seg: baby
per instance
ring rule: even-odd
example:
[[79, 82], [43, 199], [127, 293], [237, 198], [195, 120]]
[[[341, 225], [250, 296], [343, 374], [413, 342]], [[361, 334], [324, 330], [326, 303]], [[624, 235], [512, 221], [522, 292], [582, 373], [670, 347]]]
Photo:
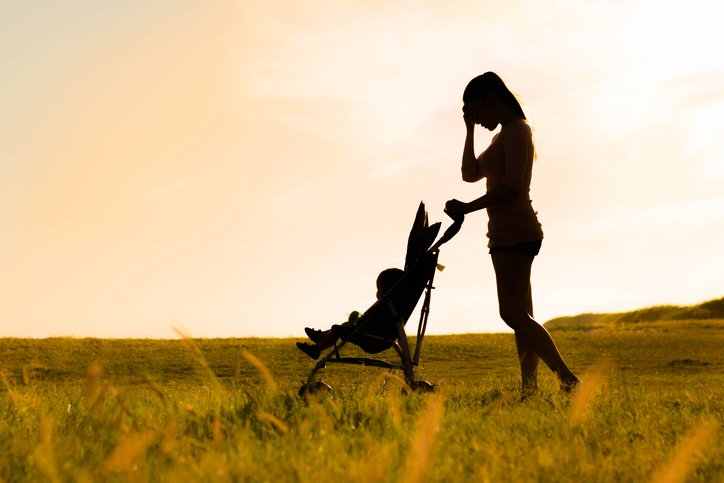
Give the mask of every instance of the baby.
[[[307, 327], [305, 331], [307, 335], [315, 344], [298, 342], [296, 346], [314, 360], [318, 359], [322, 351], [335, 345], [338, 340], [331, 329], [323, 331], [314, 329]], [[378, 276], [376, 282], [377, 291], [376, 296], [378, 300], [380, 299], [401, 279], [405, 272], [396, 268], [390, 268], [381, 272]], [[341, 325], [355, 325], [360, 314], [356, 310], [350, 314], [349, 320]]]

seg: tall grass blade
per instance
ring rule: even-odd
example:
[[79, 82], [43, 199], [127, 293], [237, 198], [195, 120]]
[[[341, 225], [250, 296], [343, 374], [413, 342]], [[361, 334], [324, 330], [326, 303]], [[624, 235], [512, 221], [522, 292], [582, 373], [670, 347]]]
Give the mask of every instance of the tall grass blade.
[[52, 441], [53, 425], [54, 419], [50, 416], [46, 416], [41, 421], [39, 431], [39, 443], [36, 447], [33, 455], [39, 469], [46, 477], [50, 481], [55, 483], [61, 481], [59, 476], [58, 469], [55, 458], [54, 446]]
[[143, 456], [147, 448], [155, 437], [154, 433], [148, 433], [141, 435], [134, 435], [124, 436], [104, 463], [106, 473], [120, 473], [125, 475], [126, 481], [143, 481], [142, 472], [140, 466], [143, 460]]
[[259, 417], [269, 422], [278, 429], [284, 434], [288, 432], [288, 427], [280, 420], [271, 414], [263, 411], [259, 411]]
[[593, 366], [587, 375], [583, 379], [584, 383], [577, 388], [570, 408], [571, 422], [578, 423], [587, 419], [594, 398], [603, 385], [605, 375], [611, 371], [612, 363], [607, 360], [601, 360]]
[[417, 428], [413, 436], [410, 453], [401, 471], [398, 480], [407, 483], [421, 483], [429, 480], [428, 475], [432, 458], [431, 452], [436, 436], [440, 429], [440, 425], [444, 410], [445, 396], [442, 392], [433, 396], [428, 403], [418, 422]]
[[8, 380], [5, 375], [4, 371], [0, 370], [0, 376], [2, 379], [10, 397], [13, 403], [13, 404], [17, 404], [17, 399], [11, 386]]
[[654, 472], [651, 478], [651, 483], [683, 483], [695, 465], [704, 460], [704, 451], [713, 441], [719, 427], [719, 422], [712, 418], [703, 421], [695, 428], [683, 437], [676, 447], [669, 461], [662, 467], [658, 470]]
[[483, 409], [482, 414], [486, 414], [494, 410], [494, 409], [502, 407], [518, 394], [517, 391], [511, 391], [497, 398], [492, 401]]
[[226, 393], [218, 378], [211, 368], [198, 345], [187, 332], [172, 325], [172, 328], [184, 341], [196, 357], [201, 366], [204, 368], [207, 378], [215, 390], [218, 394], [225, 397]]
[[247, 351], [242, 352], [243, 357], [247, 359], [251, 364], [255, 366], [262, 375], [264, 379], [269, 392], [273, 395], [277, 394], [278, 390], [278, 386], [271, 373], [265, 365], [256, 357]]
[[334, 425], [331, 418], [329, 414], [322, 405], [318, 402], [324, 397], [324, 393], [317, 395], [307, 393], [306, 398], [307, 402], [319, 415], [320, 422], [324, 425], [326, 431], [331, 435], [334, 431]]

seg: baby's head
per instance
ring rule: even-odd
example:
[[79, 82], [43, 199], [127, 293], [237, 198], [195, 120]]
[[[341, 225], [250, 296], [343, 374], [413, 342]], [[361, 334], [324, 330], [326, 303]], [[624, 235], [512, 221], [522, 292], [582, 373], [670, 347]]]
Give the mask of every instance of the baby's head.
[[376, 298], [380, 299], [401, 279], [405, 272], [403, 270], [396, 268], [390, 268], [383, 271], [378, 275], [376, 283], [377, 289]]

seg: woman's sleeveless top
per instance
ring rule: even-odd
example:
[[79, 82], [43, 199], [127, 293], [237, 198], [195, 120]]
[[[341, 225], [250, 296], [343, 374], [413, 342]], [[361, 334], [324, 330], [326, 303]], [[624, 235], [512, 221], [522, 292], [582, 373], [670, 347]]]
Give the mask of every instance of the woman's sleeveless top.
[[[530, 187], [535, 150], [532, 138], [532, 132], [529, 138], [528, 154], [526, 159], [508, 160], [504, 154], [503, 141], [507, 128], [503, 128], [493, 139], [490, 145], [478, 158], [479, 171], [487, 178], [486, 186], [487, 192], [502, 183], [513, 188], [518, 192], [512, 198], [487, 208], [489, 220], [487, 235], [489, 239], [488, 247], [508, 246], [520, 242], [542, 240], [543, 235], [542, 227], [537, 218], [537, 213], [533, 208], [530, 196]], [[531, 127], [524, 121], [512, 121], [516, 123], [524, 123], [529, 131]]]

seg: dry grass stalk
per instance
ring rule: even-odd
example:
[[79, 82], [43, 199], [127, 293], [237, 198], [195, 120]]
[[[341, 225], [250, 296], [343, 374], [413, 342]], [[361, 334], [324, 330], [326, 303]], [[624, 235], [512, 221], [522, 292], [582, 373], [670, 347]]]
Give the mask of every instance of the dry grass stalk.
[[256, 357], [247, 351], [243, 351], [242, 354], [244, 358], [245, 358], [257, 368], [262, 375], [269, 390], [270, 394], [275, 395], [278, 391], [278, 386], [271, 373], [267, 367]]
[[587, 375], [583, 379], [585, 382], [577, 388], [572, 402], [570, 408], [571, 421], [575, 423], [581, 422], [587, 419], [592, 402], [594, 398], [603, 385], [605, 375], [611, 372], [612, 364], [609, 360], [601, 360], [595, 364]]
[[431, 397], [418, 423], [418, 426], [412, 439], [410, 453], [402, 469], [398, 480], [408, 483], [420, 483], [428, 480], [428, 474], [430, 466], [431, 454], [432, 447], [440, 427], [440, 424], [444, 410], [445, 400], [445, 396], [442, 392]]
[[[378, 409], [375, 397], [380, 387], [385, 380], [389, 379], [399, 385], [401, 389], [409, 394], [415, 391], [400, 377], [392, 373], [386, 373], [382, 372], [378, 376], [374, 381], [365, 398], [365, 405], [377, 412]], [[390, 385], [389, 393], [392, 394], [392, 388]], [[396, 398], [395, 403], [396, 405]]]
[[146, 372], [145, 374], [145, 378], [150, 387], [154, 393], [158, 396], [162, 403], [164, 407], [167, 407], [166, 399], [163, 393], [156, 380], [152, 377], [150, 373]]
[[105, 471], [109, 473], [121, 473], [125, 475], [126, 481], [141, 481], [145, 478], [140, 467], [143, 455], [149, 445], [156, 436], [151, 432], [141, 435], [136, 434], [123, 437], [114, 450], [105, 461], [104, 466]]
[[334, 424], [329, 414], [325, 409], [319, 402], [324, 395], [315, 395], [307, 393], [306, 396], [307, 401], [310, 407], [314, 409], [319, 415], [320, 421], [324, 426], [326, 432], [330, 435], [334, 433]]
[[96, 421], [100, 420], [103, 405], [108, 389], [108, 384], [102, 380], [104, 372], [102, 366], [96, 363], [94, 363], [89, 367], [86, 379], [86, 401], [88, 405], [89, 412], [93, 415]]
[[400, 414], [398, 398], [396, 391], [394, 390], [392, 386], [388, 386], [388, 394], [390, 401], [390, 406], [392, 413], [393, 418], [393, 422], [396, 427], [399, 427], [401, 423], [401, 414]]
[[516, 391], [511, 391], [499, 397], [494, 400], [483, 410], [483, 415], [497, 408], [501, 407], [511, 400], [511, 399], [519, 393]]
[[39, 443], [34, 452], [33, 455], [39, 469], [49, 480], [55, 483], [61, 481], [55, 459], [55, 454], [52, 440], [53, 426], [53, 418], [50, 416], [46, 416], [41, 421], [39, 429]]
[[653, 483], [683, 483], [690, 472], [696, 465], [704, 460], [704, 451], [713, 441], [719, 427], [719, 423], [712, 418], [704, 420], [695, 428], [683, 437], [677, 445], [669, 461], [662, 467], [658, 470], [654, 472], [650, 481]]
[[12, 389], [9, 382], [6, 377], [4, 371], [0, 370], [0, 375], [9, 394], [11, 399], [14, 404], [17, 404], [17, 400], [13, 390]]
[[263, 411], [258, 412], [259, 417], [269, 422], [283, 433], [288, 433], [288, 427], [284, 423], [274, 416], [268, 413]]
[[204, 369], [207, 375], [207, 377], [217, 393], [222, 396], [226, 396], [226, 392], [205, 358], [199, 346], [190, 335], [188, 332], [182, 329], [172, 326], [172, 328], [182, 339], [187, 345], [196, 357], [198, 361]]

